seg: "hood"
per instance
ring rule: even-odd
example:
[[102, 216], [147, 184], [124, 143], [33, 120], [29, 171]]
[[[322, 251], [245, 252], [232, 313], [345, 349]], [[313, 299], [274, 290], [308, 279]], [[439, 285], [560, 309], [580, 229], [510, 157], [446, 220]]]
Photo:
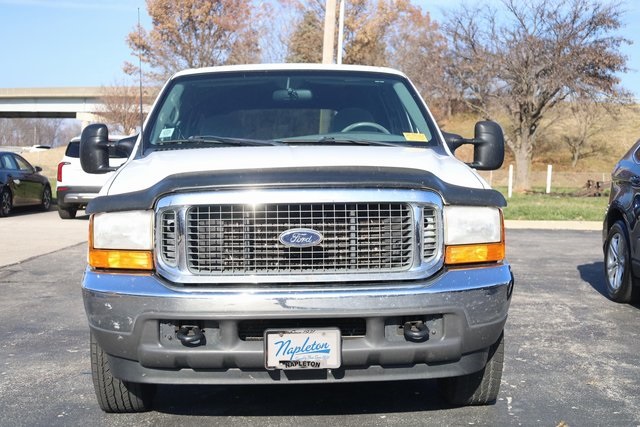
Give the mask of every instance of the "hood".
[[440, 154], [431, 149], [408, 147], [302, 146], [277, 146], [257, 147], [246, 147], [195, 148], [178, 150], [156, 151], [142, 158], [131, 160], [122, 167], [112, 179], [110, 184], [103, 187], [101, 195], [113, 195], [142, 190], [150, 187], [170, 175], [202, 171], [218, 171], [276, 168], [295, 168], [332, 166], [337, 167], [376, 167], [405, 168], [429, 171], [447, 183], [472, 188], [489, 188], [485, 181], [464, 163], [446, 154]]

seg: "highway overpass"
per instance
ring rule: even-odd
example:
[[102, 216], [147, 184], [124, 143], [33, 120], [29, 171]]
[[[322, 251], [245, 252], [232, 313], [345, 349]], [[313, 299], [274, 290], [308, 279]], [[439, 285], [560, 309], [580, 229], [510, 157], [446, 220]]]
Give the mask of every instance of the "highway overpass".
[[[59, 87], [55, 88], [0, 88], [0, 118], [68, 118], [81, 120], [83, 125], [100, 120], [97, 115], [104, 110], [103, 104], [106, 88], [102, 87]], [[148, 112], [149, 106], [144, 104], [143, 109]]]

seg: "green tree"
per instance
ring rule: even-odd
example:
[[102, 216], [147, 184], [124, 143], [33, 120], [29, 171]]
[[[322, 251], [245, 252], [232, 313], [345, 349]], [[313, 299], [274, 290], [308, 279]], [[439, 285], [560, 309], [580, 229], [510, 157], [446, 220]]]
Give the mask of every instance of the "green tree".
[[[396, 22], [399, 15], [397, 9], [408, 2], [408, 0], [350, 0], [346, 3], [344, 27], [344, 48], [343, 63], [348, 64], [375, 65], [388, 65], [388, 55], [387, 55], [389, 31], [391, 27], [400, 23]], [[284, 4], [296, 8], [299, 12], [299, 18], [289, 39], [287, 54], [287, 60], [294, 62], [321, 62], [322, 56], [323, 29], [324, 23], [324, 1], [316, 0], [282, 0]], [[335, 38], [337, 44], [337, 34]]]
[[322, 62], [323, 24], [318, 14], [310, 10], [304, 11], [301, 19], [292, 34], [289, 43], [286, 61], [296, 63], [318, 63]]

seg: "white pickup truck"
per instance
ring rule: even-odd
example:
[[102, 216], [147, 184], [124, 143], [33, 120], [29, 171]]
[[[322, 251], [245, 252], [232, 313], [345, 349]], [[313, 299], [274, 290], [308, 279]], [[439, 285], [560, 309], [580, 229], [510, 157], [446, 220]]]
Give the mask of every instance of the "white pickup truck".
[[[503, 333], [514, 282], [506, 257], [502, 211], [506, 200], [474, 171], [500, 168], [505, 153], [502, 129], [491, 121], [477, 122], [473, 140], [441, 132], [413, 85], [402, 73], [391, 69], [358, 66], [288, 65], [280, 64], [206, 68], [179, 72], [167, 82], [151, 111], [125, 165], [118, 168], [86, 210], [91, 214], [88, 266], [81, 286], [91, 333], [92, 374], [100, 407], [109, 413], [150, 410], [155, 384], [269, 384], [437, 379], [444, 399], [456, 405], [493, 403], [498, 396], [504, 355]], [[85, 127], [81, 139], [81, 164], [88, 173], [109, 173], [108, 154], [113, 145], [104, 124]], [[451, 154], [462, 144], [473, 144], [473, 161], [466, 165]]]

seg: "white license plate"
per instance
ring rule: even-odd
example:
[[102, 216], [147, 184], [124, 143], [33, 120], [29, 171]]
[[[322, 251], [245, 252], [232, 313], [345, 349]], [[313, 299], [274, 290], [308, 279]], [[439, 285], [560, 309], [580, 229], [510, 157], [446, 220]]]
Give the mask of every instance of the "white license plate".
[[267, 369], [329, 369], [341, 367], [341, 337], [340, 330], [336, 328], [323, 328], [321, 329], [299, 329], [277, 330], [266, 330], [264, 338], [265, 346], [265, 365]]

